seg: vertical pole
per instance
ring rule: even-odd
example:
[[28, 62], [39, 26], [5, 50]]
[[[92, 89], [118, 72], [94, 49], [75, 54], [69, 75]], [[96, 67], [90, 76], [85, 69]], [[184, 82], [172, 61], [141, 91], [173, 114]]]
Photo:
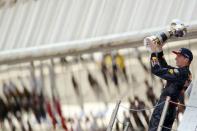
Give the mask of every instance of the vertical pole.
[[157, 130], [157, 131], [161, 131], [162, 129], [162, 128], [166, 115], [168, 109], [170, 97], [168, 96], [167, 95], [165, 103], [162, 114], [160, 120]]
[[121, 102], [121, 100], [118, 100], [116, 104], [115, 110], [114, 108], [112, 115], [111, 114], [111, 118], [109, 124], [107, 128], [107, 131], [112, 131], [113, 125], [115, 121], [119, 107], [119, 106]]

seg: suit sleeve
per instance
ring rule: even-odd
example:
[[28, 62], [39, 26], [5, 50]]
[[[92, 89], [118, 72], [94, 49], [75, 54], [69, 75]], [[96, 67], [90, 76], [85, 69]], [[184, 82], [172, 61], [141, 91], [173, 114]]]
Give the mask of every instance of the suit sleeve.
[[163, 79], [171, 81], [176, 81], [180, 79], [180, 75], [182, 75], [182, 73], [181, 69], [172, 67], [168, 65], [167, 64], [167, 63], [164, 58], [160, 58], [163, 57], [163, 51], [162, 53], [160, 52], [161, 54], [152, 53], [151, 56], [150, 63], [151, 61], [151, 70], [153, 74]]
[[157, 57], [159, 62], [162, 67], [169, 67], [169, 68], [172, 66], [168, 65], [168, 64], [165, 59], [163, 51], [156, 53], [152, 53], [151, 56], [153, 56]]

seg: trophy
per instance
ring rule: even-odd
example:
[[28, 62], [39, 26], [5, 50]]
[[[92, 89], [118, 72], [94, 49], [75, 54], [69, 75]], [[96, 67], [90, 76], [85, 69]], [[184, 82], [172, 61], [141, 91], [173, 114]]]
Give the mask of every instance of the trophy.
[[151, 52], [153, 52], [150, 47], [152, 43], [153, 44], [160, 45], [164, 45], [166, 41], [172, 37], [182, 37], [186, 34], [187, 30], [186, 26], [179, 20], [173, 20], [171, 23], [170, 27], [169, 28], [166, 32], [164, 32], [148, 37], [147, 36], [144, 40], [144, 44], [147, 49]]

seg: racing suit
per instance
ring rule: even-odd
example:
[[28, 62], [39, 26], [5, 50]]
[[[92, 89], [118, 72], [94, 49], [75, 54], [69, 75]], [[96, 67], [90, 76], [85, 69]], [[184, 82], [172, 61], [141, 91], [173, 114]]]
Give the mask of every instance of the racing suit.
[[[161, 52], [157, 53], [152, 53], [151, 56], [150, 60], [151, 64], [151, 70], [153, 74], [167, 81], [165, 88], [163, 88], [158, 102], [159, 106], [155, 108], [151, 117], [149, 124], [149, 131], [156, 131], [158, 127], [160, 119], [163, 109], [165, 100], [167, 96], [170, 96], [170, 100], [176, 102], [178, 102], [178, 100], [180, 97], [182, 91], [186, 90], [186, 89], [191, 81], [191, 74], [189, 68], [189, 66], [182, 67], [180, 68], [176, 68], [168, 65], [164, 57], [163, 52], [162, 50]], [[173, 123], [176, 116], [176, 105], [171, 103], [170, 103], [168, 108], [166, 116], [164, 122], [163, 126], [162, 131], [169, 131], [171, 130], [166, 128], [172, 128]], [[162, 103], [164, 104], [159, 104]]]

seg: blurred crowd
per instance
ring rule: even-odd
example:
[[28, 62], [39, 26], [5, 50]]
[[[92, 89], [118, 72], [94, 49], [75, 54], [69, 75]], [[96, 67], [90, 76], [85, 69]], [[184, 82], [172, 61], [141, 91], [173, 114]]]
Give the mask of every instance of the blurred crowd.
[[[68, 117], [63, 116], [62, 105], [59, 99], [61, 99], [58, 91], [57, 91], [55, 67], [53, 59], [48, 67], [50, 79], [51, 91], [50, 95], [46, 93], [45, 88], [44, 80], [43, 67], [40, 67], [39, 82], [35, 73], [34, 63], [31, 63], [30, 73], [31, 79], [31, 87], [27, 88], [22, 78], [18, 76], [18, 80], [23, 88], [19, 90], [16, 84], [10, 80], [11, 81], [2, 81], [2, 89], [3, 95], [0, 96], [0, 122], [2, 131], [7, 130], [15, 131], [18, 129], [24, 131], [31, 131], [35, 130], [35, 123], [32, 123], [32, 116], [37, 124], [41, 125], [45, 123], [50, 126], [51, 129], [63, 130], [68, 131], [79, 131], [83, 130], [90, 131], [105, 131], [108, 125], [108, 121], [106, 121], [106, 111], [101, 115], [90, 115], [84, 114], [80, 116]], [[109, 87], [110, 86], [109, 82], [111, 82], [115, 85], [117, 92], [121, 92], [121, 86], [122, 82], [127, 83], [130, 87], [136, 80], [135, 76], [128, 73], [125, 62], [125, 56], [117, 52], [115, 53], [111, 53], [106, 53], [103, 57], [100, 63], [100, 71], [103, 77], [103, 80], [106, 86], [108, 91], [110, 92]], [[151, 114], [150, 110], [145, 110], [141, 112], [137, 112], [130, 110], [125, 110], [123, 113], [123, 118], [121, 122], [117, 120], [115, 126], [114, 130], [119, 131], [124, 129], [127, 123], [129, 123], [129, 130], [132, 130], [136, 129], [144, 131], [147, 128], [149, 120]], [[143, 83], [146, 87], [145, 93], [146, 95], [146, 100], [140, 99], [140, 95], [138, 96], [132, 96], [132, 98], [128, 98], [129, 105], [128, 109], [141, 110], [139, 109], [149, 108], [153, 106], [157, 103], [157, 97], [151, 84], [150, 84], [146, 78]], [[101, 101], [105, 104], [107, 109], [108, 102], [105, 97], [103, 92], [103, 88], [101, 88], [101, 83], [87, 67], [83, 67], [87, 72], [87, 79], [90, 86], [96, 98]], [[78, 102], [83, 112], [83, 96], [80, 90], [80, 81], [78, 81], [72, 73], [71, 78], [71, 82], [75, 93], [78, 98]], [[148, 66], [143, 62], [140, 54], [137, 50], [137, 58], [145, 74], [149, 72]], [[60, 58], [60, 64], [63, 66], [70, 62], [65, 58]], [[81, 57], [76, 61], [85, 62], [85, 60]], [[184, 108], [180, 108], [179, 112], [183, 112]], [[164, 85], [163, 81], [160, 81], [161, 85]], [[8, 127], [6, 126], [6, 122], [8, 123]], [[183, 103], [185, 98], [182, 98]], [[154, 80], [154, 77], [151, 78]], [[131, 77], [127, 76], [131, 75]]]

